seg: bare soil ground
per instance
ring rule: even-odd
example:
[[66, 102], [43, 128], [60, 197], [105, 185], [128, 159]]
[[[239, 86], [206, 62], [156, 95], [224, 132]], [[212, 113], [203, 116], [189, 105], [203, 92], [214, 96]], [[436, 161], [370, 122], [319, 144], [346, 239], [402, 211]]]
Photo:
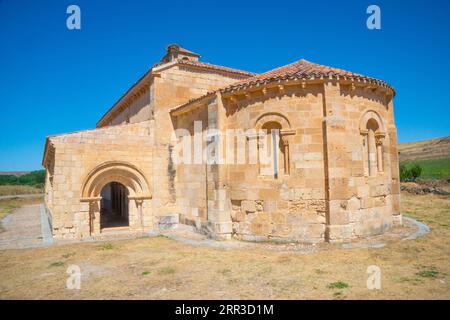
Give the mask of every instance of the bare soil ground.
[[[392, 241], [382, 248], [356, 249], [345, 249], [338, 245], [320, 244], [312, 254], [300, 254], [295, 252], [267, 250], [267, 245], [228, 249], [191, 245], [163, 237], [145, 238], [131, 240], [51, 246], [46, 248], [0, 251], [0, 299], [7, 299], [450, 299], [450, 198], [431, 194], [415, 195], [404, 193], [402, 197], [403, 212], [426, 223], [431, 229], [430, 233], [415, 240]], [[77, 264], [81, 270], [81, 290], [66, 290], [67, 266]], [[381, 290], [367, 290], [367, 268], [372, 264], [381, 268]]]

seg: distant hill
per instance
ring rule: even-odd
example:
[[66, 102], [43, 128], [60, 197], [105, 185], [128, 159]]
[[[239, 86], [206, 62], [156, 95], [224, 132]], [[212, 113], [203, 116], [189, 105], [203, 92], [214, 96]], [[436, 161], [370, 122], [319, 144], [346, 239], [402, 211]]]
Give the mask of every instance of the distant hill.
[[21, 176], [29, 173], [32, 171], [0, 171], [0, 175], [10, 175]]
[[450, 157], [450, 136], [448, 137], [438, 138], [434, 139], [418, 141], [416, 142], [402, 143], [398, 145], [399, 157], [400, 161], [413, 160], [422, 160], [443, 158]]

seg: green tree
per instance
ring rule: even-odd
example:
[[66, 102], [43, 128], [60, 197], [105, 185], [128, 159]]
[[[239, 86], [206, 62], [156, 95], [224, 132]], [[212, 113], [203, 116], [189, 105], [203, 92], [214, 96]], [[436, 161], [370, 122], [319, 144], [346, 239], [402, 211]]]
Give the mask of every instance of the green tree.
[[45, 170], [37, 170], [20, 176], [14, 175], [0, 175], [0, 185], [26, 185], [42, 187], [44, 185], [45, 179]]

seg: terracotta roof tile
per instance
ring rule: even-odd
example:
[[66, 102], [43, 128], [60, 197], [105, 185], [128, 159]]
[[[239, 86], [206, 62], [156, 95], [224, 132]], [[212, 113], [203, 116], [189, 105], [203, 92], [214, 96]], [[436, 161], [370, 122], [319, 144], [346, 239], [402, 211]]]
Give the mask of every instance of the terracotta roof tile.
[[226, 87], [218, 90], [222, 92], [228, 92], [233, 90], [240, 89], [246, 86], [254, 84], [270, 82], [274, 80], [299, 79], [307, 80], [333, 77], [334, 78], [344, 78], [352, 80], [365, 80], [371, 82], [376, 82], [378, 85], [391, 87], [383, 81], [356, 73], [337, 68], [331, 67], [310, 62], [304, 59], [302, 59], [295, 62], [269, 71], [261, 74], [257, 74], [252, 77]]
[[230, 73], [238, 74], [246, 76], [253, 76], [256, 74], [251, 72], [250, 72], [223, 66], [216, 65], [204, 62], [189, 60], [178, 59], [177, 62], [178, 64], [194, 66], [195, 67], [205, 68], [210, 69], [227, 72]]

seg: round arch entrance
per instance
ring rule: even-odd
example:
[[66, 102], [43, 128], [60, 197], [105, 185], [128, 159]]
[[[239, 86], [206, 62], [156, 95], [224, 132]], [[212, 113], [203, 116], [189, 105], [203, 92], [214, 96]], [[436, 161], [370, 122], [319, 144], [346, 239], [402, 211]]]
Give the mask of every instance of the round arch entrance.
[[81, 201], [89, 203], [87, 222], [90, 235], [95, 235], [105, 231], [120, 227], [126, 227], [133, 231], [143, 230], [144, 226], [144, 207], [148, 212], [149, 206], [145, 204], [147, 199], [151, 199], [151, 196], [147, 181], [142, 172], [132, 164], [113, 161], [115, 162], [106, 162], [93, 169], [87, 176], [82, 186], [82, 194]]
[[103, 187], [101, 191], [100, 212], [100, 228], [103, 229], [108, 228], [125, 227], [129, 227], [129, 206], [128, 191], [126, 187], [122, 184], [118, 182], [110, 182]]

